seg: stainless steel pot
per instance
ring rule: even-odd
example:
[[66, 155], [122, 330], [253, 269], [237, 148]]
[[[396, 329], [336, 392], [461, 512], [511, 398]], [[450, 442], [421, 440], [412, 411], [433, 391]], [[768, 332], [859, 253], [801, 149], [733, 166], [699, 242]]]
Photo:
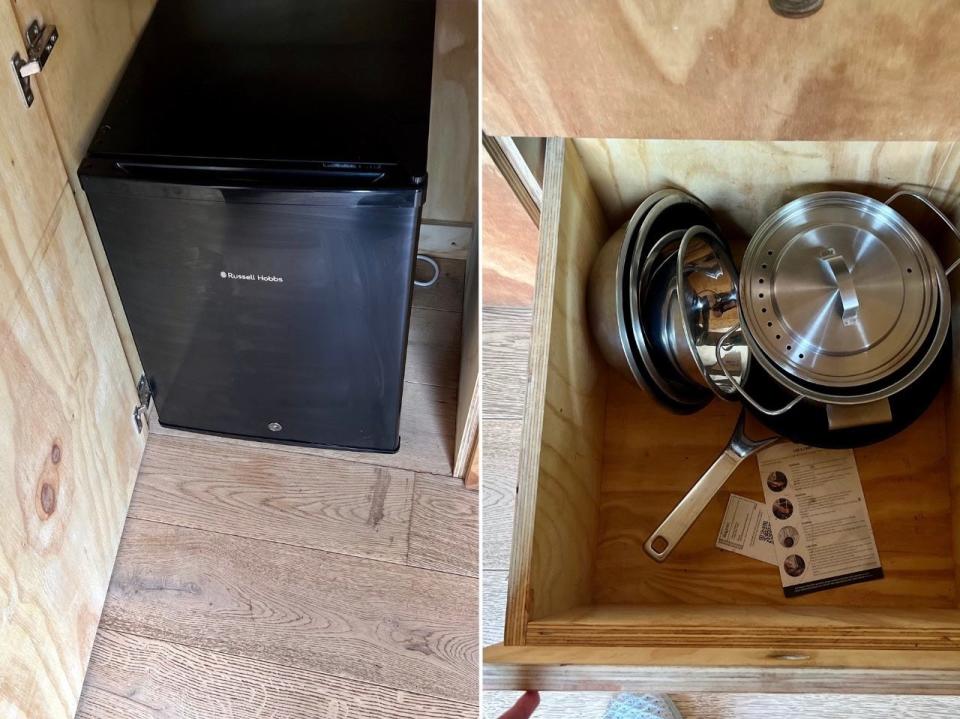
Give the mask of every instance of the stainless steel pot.
[[741, 327], [733, 327], [716, 341], [718, 354], [734, 335], [743, 335], [753, 358], [794, 397], [783, 406], [770, 408], [746, 391], [735, 377], [727, 377], [745, 400], [768, 417], [783, 414], [806, 399], [829, 406], [867, 405], [881, 401], [907, 388], [926, 372], [940, 352], [950, 325], [950, 296], [947, 274], [929, 243], [888, 204], [906, 194], [931, 207], [960, 239], [960, 231], [923, 196], [900, 192], [884, 204], [865, 196], [842, 192], [825, 192], [798, 198], [771, 215], [754, 234], [744, 258], [740, 280]]
[[[770, 419], [796, 412], [801, 402], [820, 404], [832, 430], [843, 431], [853, 426], [895, 422], [888, 401], [901, 401], [910, 387], [925, 386], [918, 394], [931, 399], [943, 364], [951, 307], [947, 277], [960, 263], [958, 259], [946, 271], [927, 242], [889, 204], [906, 195], [930, 207], [960, 240], [960, 232], [927, 198], [902, 191], [883, 203], [852, 193], [820, 193], [801, 198], [777, 211], [761, 225], [748, 247], [740, 277], [740, 311], [743, 324], [726, 330], [716, 341], [714, 360], [728, 382], [751, 406]], [[742, 414], [727, 448], [644, 544], [646, 553], [658, 561], [664, 560], [741, 461], [778, 438], [754, 441], [745, 437]], [[747, 340], [750, 354], [773, 380], [795, 396], [782, 407], [770, 409], [748, 393], [723, 360], [722, 348], [737, 332]], [[680, 293], [684, 288], [683, 256], [678, 259]], [[915, 415], [899, 416], [899, 424], [909, 423]]]
[[587, 291], [587, 303], [588, 321], [603, 358], [624, 377], [637, 383], [641, 388], [649, 390], [650, 382], [642, 372], [630, 344], [624, 289], [636, 233], [642, 219], [655, 204], [673, 191], [663, 190], [652, 194], [643, 201], [626, 224], [611, 236], [601, 249], [591, 269]]

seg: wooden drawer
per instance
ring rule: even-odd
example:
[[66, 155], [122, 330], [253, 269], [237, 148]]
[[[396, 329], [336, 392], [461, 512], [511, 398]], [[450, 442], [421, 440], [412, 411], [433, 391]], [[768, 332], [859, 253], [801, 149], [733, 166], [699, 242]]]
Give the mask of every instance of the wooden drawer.
[[[960, 159], [949, 143], [751, 142], [548, 140], [534, 318], [504, 643], [486, 650], [485, 686], [490, 689], [746, 691], [960, 693], [960, 610], [958, 586], [960, 503], [951, 499], [960, 489], [955, 408], [960, 366], [936, 402], [915, 424], [893, 439], [855, 452], [886, 578], [793, 599], [784, 599], [777, 572], [757, 561], [713, 548], [729, 492], [762, 498], [755, 459], [743, 464], [667, 561], [660, 565], [643, 554], [642, 542], [724, 447], [740, 406], [717, 400], [693, 417], [678, 417], [660, 408], [654, 399], [615, 374], [600, 357], [586, 322], [585, 289], [592, 262], [601, 245], [648, 192], [666, 185], [683, 187], [714, 208], [737, 254], [763, 217], [794, 196], [827, 187], [851, 189], [883, 198], [899, 185], [923, 188], [946, 209], [953, 209]], [[960, 292], [954, 282], [954, 308]]]

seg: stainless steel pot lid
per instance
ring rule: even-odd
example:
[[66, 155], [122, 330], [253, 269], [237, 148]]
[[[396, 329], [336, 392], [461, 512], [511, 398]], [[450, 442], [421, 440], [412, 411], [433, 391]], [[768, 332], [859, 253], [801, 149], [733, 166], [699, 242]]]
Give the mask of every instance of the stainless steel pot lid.
[[816, 385], [840, 388], [873, 384], [892, 374], [912, 360], [928, 336], [939, 306], [942, 268], [926, 241], [893, 209], [871, 198], [846, 192], [825, 192], [805, 196], [780, 208], [761, 225], [748, 246], [741, 269], [741, 312], [749, 337], [773, 367], [767, 367]]

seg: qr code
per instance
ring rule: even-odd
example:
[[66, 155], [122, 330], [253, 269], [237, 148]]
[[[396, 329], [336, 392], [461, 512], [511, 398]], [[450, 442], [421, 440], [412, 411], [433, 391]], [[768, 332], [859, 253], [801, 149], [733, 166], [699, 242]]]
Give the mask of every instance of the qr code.
[[759, 541], [771, 544], [773, 544], [773, 534], [771, 525], [769, 521], [763, 520], [759, 534]]

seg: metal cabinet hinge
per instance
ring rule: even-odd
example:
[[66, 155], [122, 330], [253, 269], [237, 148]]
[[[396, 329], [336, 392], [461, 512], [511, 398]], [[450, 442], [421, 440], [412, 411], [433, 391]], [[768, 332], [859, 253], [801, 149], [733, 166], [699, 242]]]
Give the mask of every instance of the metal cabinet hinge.
[[13, 56], [11, 62], [22, 91], [22, 95], [27, 107], [33, 106], [34, 94], [31, 84], [31, 78], [42, 71], [59, 38], [59, 34], [55, 25], [41, 26], [39, 20], [33, 20], [26, 32], [26, 48], [27, 56], [26, 60], [17, 51]]
[[146, 417], [149, 410], [152, 398], [152, 389], [145, 375], [140, 378], [137, 388], [138, 398], [139, 403], [135, 408], [133, 414], [138, 433], [142, 433]]

